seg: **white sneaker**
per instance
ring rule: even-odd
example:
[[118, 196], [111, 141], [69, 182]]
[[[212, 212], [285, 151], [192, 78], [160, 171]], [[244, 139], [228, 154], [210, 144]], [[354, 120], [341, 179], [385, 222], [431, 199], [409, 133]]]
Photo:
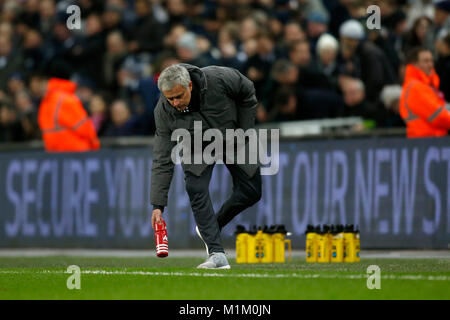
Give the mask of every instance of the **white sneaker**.
[[204, 243], [206, 250], [207, 255], [209, 256], [209, 252], [208, 247], [206, 243], [203, 239], [198, 228], [198, 226], [196, 226], [195, 229], [198, 236], [202, 241]]
[[197, 269], [230, 269], [230, 266], [224, 253], [218, 252], [213, 252], [207, 259], [206, 261], [198, 266], [197, 265]]

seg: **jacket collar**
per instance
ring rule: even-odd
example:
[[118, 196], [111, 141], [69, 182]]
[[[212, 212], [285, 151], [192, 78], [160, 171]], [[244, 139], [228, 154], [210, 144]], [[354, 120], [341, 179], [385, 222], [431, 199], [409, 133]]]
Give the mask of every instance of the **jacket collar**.
[[196, 82], [199, 87], [199, 89], [202, 95], [207, 89], [207, 82], [206, 77], [204, 73], [200, 68], [193, 65], [188, 64], [184, 63], [179, 64], [188, 70], [192, 80]]
[[417, 80], [427, 85], [431, 86], [435, 88], [439, 88], [439, 82], [440, 82], [439, 78], [434, 69], [432, 71], [430, 75], [426, 75], [423, 71], [411, 64], [406, 65], [405, 78], [405, 84], [411, 82], [409, 81]]
[[71, 81], [57, 78], [51, 78], [48, 83], [47, 87], [47, 91], [49, 92], [59, 90], [57, 91], [61, 91], [74, 94], [77, 86], [76, 83], [75, 83]]

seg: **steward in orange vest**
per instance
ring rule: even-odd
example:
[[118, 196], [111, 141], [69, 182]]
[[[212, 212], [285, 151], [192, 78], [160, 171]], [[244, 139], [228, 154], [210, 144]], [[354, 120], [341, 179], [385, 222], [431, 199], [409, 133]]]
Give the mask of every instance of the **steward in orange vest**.
[[450, 128], [450, 104], [444, 100], [444, 96], [439, 90], [439, 78], [434, 69], [432, 52], [422, 48], [416, 48], [412, 50], [406, 69], [402, 92], [400, 99], [400, 114], [407, 126], [407, 138], [428, 137], [437, 137], [447, 135]]
[[76, 84], [68, 80], [56, 78], [51, 78], [48, 82], [46, 93], [40, 105], [38, 115], [38, 122], [41, 129], [46, 150], [52, 152], [81, 152], [85, 151], [96, 150], [100, 148], [100, 143], [98, 139], [96, 131], [92, 122], [77, 96], [75, 94]]

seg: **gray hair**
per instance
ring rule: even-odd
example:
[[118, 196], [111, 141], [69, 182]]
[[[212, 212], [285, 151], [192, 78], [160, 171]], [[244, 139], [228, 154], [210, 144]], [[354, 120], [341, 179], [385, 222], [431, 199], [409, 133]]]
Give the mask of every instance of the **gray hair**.
[[158, 87], [161, 92], [171, 90], [174, 86], [178, 85], [182, 85], [187, 89], [189, 88], [189, 84], [191, 80], [188, 70], [184, 67], [180, 65], [176, 64], [177, 65], [172, 65], [163, 70], [158, 80]]

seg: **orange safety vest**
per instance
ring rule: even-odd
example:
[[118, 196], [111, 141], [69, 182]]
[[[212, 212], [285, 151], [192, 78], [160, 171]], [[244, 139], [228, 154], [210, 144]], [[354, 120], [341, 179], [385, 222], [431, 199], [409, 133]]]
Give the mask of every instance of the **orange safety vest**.
[[406, 65], [405, 79], [400, 99], [400, 114], [407, 126], [407, 138], [430, 137], [437, 137], [447, 135], [450, 128], [450, 104], [444, 100], [443, 96], [439, 91], [439, 78], [434, 69], [429, 77], [418, 68], [411, 64]]
[[94, 125], [84, 109], [81, 102], [75, 94], [76, 84], [67, 80], [53, 78], [48, 81], [47, 91], [40, 105], [38, 115], [38, 123], [43, 134], [43, 138], [46, 150], [52, 152], [80, 152], [100, 149], [100, 145]]

